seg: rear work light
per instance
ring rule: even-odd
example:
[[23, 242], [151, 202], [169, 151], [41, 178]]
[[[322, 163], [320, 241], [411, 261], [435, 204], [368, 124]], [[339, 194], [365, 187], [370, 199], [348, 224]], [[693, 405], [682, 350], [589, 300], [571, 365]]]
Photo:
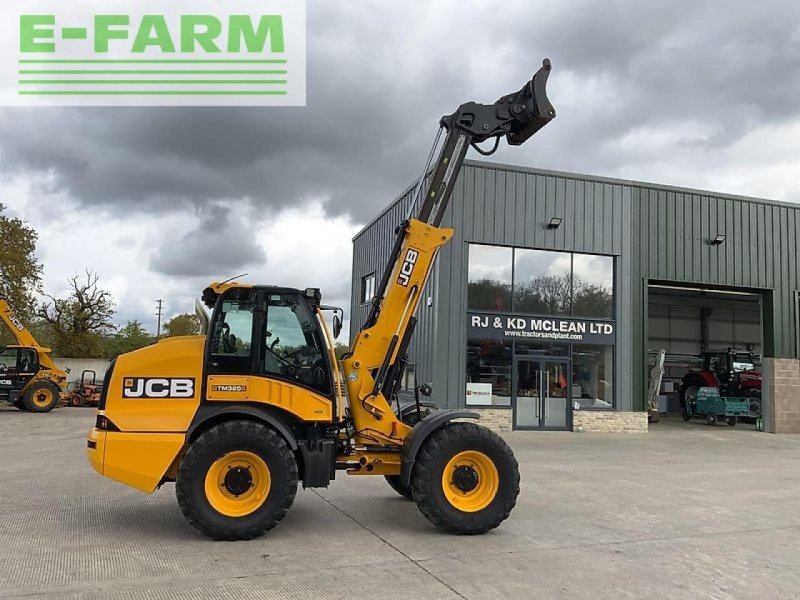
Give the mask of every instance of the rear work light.
[[120, 430], [109, 418], [103, 415], [98, 415], [96, 419], [96, 423], [95, 425], [96, 429], [104, 431], [110, 431], [119, 432]]

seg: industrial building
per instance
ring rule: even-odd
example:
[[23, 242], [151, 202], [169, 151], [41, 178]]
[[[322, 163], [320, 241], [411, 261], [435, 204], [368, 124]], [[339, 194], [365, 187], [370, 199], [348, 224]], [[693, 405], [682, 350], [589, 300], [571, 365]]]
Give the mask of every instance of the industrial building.
[[[800, 207], [786, 203], [647, 183], [467, 160], [458, 180], [442, 226], [455, 228], [454, 239], [444, 247], [423, 293], [404, 387], [411, 388], [414, 380], [434, 382], [433, 400], [443, 407], [471, 407], [482, 412], [485, 420], [500, 429], [569, 430], [600, 422], [615, 423], [618, 430], [646, 428], [647, 371], [655, 350], [691, 357], [707, 349], [747, 348], [764, 357], [797, 358], [797, 293], [800, 270], [797, 259]], [[417, 195], [413, 184], [354, 237], [351, 336], [362, 325], [395, 237], [395, 228], [410, 214]], [[691, 365], [679, 365], [666, 374], [667, 394]]]

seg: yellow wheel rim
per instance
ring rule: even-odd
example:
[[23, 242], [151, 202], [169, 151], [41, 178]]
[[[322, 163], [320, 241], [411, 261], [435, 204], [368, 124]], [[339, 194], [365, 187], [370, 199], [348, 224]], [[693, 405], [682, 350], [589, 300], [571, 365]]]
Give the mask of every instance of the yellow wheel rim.
[[463, 512], [477, 512], [487, 507], [494, 499], [499, 488], [499, 474], [494, 462], [484, 453], [472, 450], [467, 450], [459, 453], [452, 457], [445, 467], [442, 476], [442, 485], [445, 497], [452, 506]]
[[265, 501], [270, 491], [271, 481], [269, 468], [262, 458], [250, 451], [233, 451], [216, 460], [209, 469], [205, 478], [205, 495], [212, 507], [220, 514], [231, 517], [243, 517], [256, 511]]
[[43, 388], [35, 391], [32, 397], [33, 403], [38, 407], [43, 408], [47, 407], [51, 405], [53, 401], [53, 395], [52, 391], [46, 388]]

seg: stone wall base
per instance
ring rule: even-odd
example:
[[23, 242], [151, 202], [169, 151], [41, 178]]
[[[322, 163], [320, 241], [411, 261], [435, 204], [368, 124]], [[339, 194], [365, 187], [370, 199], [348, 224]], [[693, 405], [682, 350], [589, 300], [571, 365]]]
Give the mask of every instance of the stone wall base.
[[598, 411], [576, 410], [573, 414], [573, 431], [619, 433], [648, 433], [648, 420], [646, 412], [621, 411]]
[[[620, 433], [647, 433], [648, 429], [647, 412], [615, 411], [583, 411], [575, 410], [573, 416], [573, 431]], [[479, 423], [495, 431], [503, 432], [512, 430], [513, 411], [509, 409], [479, 408], [468, 407], [466, 409], [479, 413], [481, 417]]]
[[800, 360], [794, 359], [787, 359], [765, 358], [763, 362], [762, 397], [762, 408], [765, 431], [781, 434], [792, 433], [796, 434], [800, 433]]
[[494, 431], [511, 431], [512, 427], [512, 409], [495, 409], [466, 407], [465, 409], [479, 413], [481, 417], [478, 423]]

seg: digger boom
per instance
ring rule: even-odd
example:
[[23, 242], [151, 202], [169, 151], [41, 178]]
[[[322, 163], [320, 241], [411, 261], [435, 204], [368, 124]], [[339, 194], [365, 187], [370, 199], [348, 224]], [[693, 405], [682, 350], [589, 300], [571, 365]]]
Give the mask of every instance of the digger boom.
[[[350, 399], [350, 410], [361, 441], [391, 445], [401, 444], [409, 429], [395, 418], [388, 402], [405, 368], [406, 354], [416, 322], [415, 316], [421, 293], [433, 267], [439, 249], [453, 237], [453, 229], [439, 227], [443, 218], [468, 149], [472, 146], [485, 155], [495, 151], [502, 136], [512, 145], [520, 145], [555, 117], [555, 111], [546, 96], [545, 88], [551, 65], [546, 58], [534, 77], [518, 92], [504, 96], [490, 106], [471, 102], [462, 105], [452, 114], [441, 118], [440, 126], [448, 131], [436, 163], [420, 183], [423, 201], [416, 215], [398, 226], [395, 244], [375, 295], [368, 319], [354, 339], [352, 356], [342, 362]], [[488, 152], [478, 148], [476, 144], [495, 139], [494, 149]]]
[[16, 315], [6, 300], [0, 298], [0, 318], [14, 337], [17, 345], [33, 348], [38, 352], [40, 365], [47, 369], [54, 370], [58, 369], [50, 356], [51, 349], [41, 346], [35, 338]]

